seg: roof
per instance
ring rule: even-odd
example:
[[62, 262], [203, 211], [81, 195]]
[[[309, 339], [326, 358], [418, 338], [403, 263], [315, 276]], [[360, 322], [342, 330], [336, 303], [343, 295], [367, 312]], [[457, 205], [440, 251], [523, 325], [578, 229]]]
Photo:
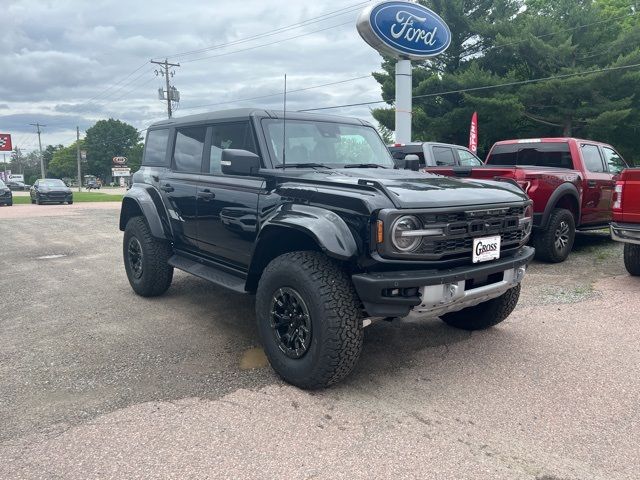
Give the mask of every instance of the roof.
[[422, 147], [423, 145], [438, 146], [448, 147], [463, 148], [467, 149], [468, 148], [462, 145], [452, 144], [437, 142], [433, 142], [409, 142], [402, 144], [393, 144], [389, 145], [389, 148], [415, 147]]
[[[216, 111], [168, 119], [153, 123], [149, 128], [161, 126], [170, 126], [224, 120], [235, 120], [246, 119], [251, 117], [264, 118], [284, 118], [284, 111], [267, 110], [254, 108], [240, 108], [238, 109], [232, 109]], [[312, 120], [329, 122], [371, 126], [369, 122], [355, 118], [295, 111], [286, 111], [286, 119], [291, 120]]]
[[581, 142], [587, 142], [599, 144], [604, 145], [609, 145], [605, 143], [593, 140], [583, 139], [572, 137], [544, 137], [542, 138], [514, 139], [504, 140], [496, 142], [495, 145], [503, 145], [523, 143], [567, 143], [573, 141], [580, 143]]

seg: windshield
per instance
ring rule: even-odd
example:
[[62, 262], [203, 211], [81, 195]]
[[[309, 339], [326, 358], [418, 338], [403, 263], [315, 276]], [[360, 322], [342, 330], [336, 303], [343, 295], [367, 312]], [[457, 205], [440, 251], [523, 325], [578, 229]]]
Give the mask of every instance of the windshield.
[[[286, 164], [321, 164], [336, 168], [344, 167], [348, 165], [371, 164], [392, 168], [394, 163], [386, 146], [372, 127], [358, 125], [313, 121], [286, 120], [286, 145], [285, 156]], [[283, 147], [283, 121], [279, 119], [264, 119], [263, 124], [272, 156], [278, 165], [282, 165]]]
[[45, 179], [47, 180], [42, 180], [40, 181], [40, 185], [44, 186], [53, 187], [65, 187], [66, 185], [61, 180], [55, 179]]

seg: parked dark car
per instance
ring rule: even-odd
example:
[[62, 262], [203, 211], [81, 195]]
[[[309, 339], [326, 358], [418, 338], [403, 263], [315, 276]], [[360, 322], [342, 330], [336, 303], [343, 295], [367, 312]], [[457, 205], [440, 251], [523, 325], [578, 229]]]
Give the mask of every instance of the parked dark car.
[[43, 203], [64, 203], [73, 204], [73, 194], [71, 189], [60, 179], [38, 179], [30, 189], [30, 194], [31, 202], [39, 205]]
[[119, 226], [123, 232], [124, 266], [133, 291], [146, 297], [162, 295], [171, 285], [175, 267], [241, 294], [255, 294], [258, 331], [271, 366], [287, 381], [302, 388], [323, 388], [344, 378], [355, 366], [363, 346], [363, 329], [374, 321], [401, 317], [440, 318], [448, 325], [467, 330], [487, 329], [505, 320], [517, 305], [521, 282], [535, 251], [526, 245], [532, 227], [532, 203], [517, 185], [505, 182], [464, 180], [399, 169], [373, 125], [357, 119], [292, 112], [285, 116], [280, 112], [251, 109], [240, 109], [165, 120], [148, 128], [141, 169], [133, 175], [133, 185], [123, 199]]
[[4, 205], [11, 206], [13, 205], [13, 199], [11, 190], [10, 190], [2, 180], [0, 180], [0, 205]]
[[11, 190], [14, 191], [24, 191], [28, 190], [29, 187], [24, 183], [20, 181], [19, 181], [10, 180], [5, 182], [6, 186]]

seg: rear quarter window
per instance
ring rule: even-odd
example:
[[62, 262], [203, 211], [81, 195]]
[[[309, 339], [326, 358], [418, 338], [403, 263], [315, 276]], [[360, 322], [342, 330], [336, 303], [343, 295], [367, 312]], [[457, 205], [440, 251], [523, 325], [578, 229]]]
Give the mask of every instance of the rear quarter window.
[[152, 130], [148, 132], [145, 144], [144, 155], [142, 164], [146, 166], [166, 166], [166, 154], [169, 136], [169, 129], [160, 129], [158, 130]]

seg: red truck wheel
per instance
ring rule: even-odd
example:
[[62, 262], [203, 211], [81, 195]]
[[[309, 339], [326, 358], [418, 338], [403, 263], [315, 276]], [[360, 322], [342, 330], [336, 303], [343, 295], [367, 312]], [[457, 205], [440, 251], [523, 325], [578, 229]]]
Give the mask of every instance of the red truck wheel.
[[559, 263], [565, 261], [572, 249], [575, 237], [575, 221], [572, 213], [569, 210], [557, 208], [551, 214], [547, 229], [536, 234], [534, 238], [534, 244], [536, 251], [536, 258], [543, 261], [554, 263]]
[[625, 266], [630, 275], [636, 276], [640, 276], [640, 245], [634, 244], [626, 243], [624, 247], [624, 258]]

